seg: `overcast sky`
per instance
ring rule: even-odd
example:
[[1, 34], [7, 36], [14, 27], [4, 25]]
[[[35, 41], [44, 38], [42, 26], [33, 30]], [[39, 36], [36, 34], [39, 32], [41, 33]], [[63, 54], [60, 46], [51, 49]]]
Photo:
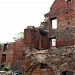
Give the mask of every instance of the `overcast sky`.
[[24, 30], [27, 26], [31, 26], [31, 25], [36, 27], [40, 26], [40, 21], [41, 23], [44, 19], [44, 14], [48, 12], [50, 7], [52, 4], [54, 0], [0, 0], [0, 42], [4, 43], [2, 42], [8, 42], [12, 41], [12, 40], [14, 36], [14, 34], [18, 33]]

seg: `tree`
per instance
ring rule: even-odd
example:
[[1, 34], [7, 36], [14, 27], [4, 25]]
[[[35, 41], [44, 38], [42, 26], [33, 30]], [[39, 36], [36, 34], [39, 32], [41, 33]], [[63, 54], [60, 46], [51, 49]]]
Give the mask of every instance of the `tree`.
[[16, 35], [12, 38], [16, 41], [24, 38], [24, 32], [20, 32], [17, 34], [14, 34]]

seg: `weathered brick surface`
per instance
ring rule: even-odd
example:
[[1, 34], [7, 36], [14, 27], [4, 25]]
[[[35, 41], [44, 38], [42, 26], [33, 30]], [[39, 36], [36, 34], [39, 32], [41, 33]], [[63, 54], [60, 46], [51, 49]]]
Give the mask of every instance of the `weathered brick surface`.
[[[1, 50], [0, 50], [0, 70], [2, 67], [3, 65], [5, 66], [8, 67], [9, 64], [11, 66], [11, 64], [13, 60], [13, 53], [14, 53], [14, 43], [11, 42], [11, 43], [3, 43], [3, 44], [1, 44]], [[6, 50], [4, 50], [4, 46], [5, 44], [8, 44], [7, 49]], [[5, 56], [5, 57], [4, 57]], [[5, 59], [4, 59], [5, 58]]]
[[[41, 73], [40, 66], [41, 63], [46, 63], [47, 64], [49, 68], [50, 68], [52, 69], [48, 72], [52, 73], [52, 75], [55, 75], [53, 74], [58, 75], [64, 71], [68, 70], [69, 71], [73, 71], [71, 72], [75, 73], [75, 64], [74, 66], [75, 62], [75, 53], [74, 55], [75, 51], [75, 47], [60, 47], [62, 48], [58, 48], [45, 50], [40, 51], [33, 49], [33, 51], [32, 51], [28, 48], [26, 49], [25, 47], [24, 50], [26, 52], [23, 52], [27, 55], [23, 56], [27, 59], [24, 59], [23, 69], [22, 72], [23, 70], [23, 75], [30, 75], [30, 74], [34, 75], [35, 72], [35, 75], [37, 74], [38, 75]], [[44, 70], [48, 73], [47, 70], [48, 69]], [[39, 63], [39, 68], [38, 66]], [[50, 75], [49, 73], [48, 75]]]
[[[54, 36], [56, 37], [57, 41], [56, 44], [57, 42], [57, 47], [63, 46], [61, 47], [66, 46], [73, 46], [74, 44], [74, 39], [75, 41], [74, 36], [74, 34], [73, 36], [74, 32], [72, 32], [72, 28], [73, 29], [75, 25], [75, 12], [74, 7], [75, 9], [74, 5], [75, 7], [74, 2], [74, 0], [71, 1], [73, 2], [69, 1], [68, 0], [68, 4], [65, 0], [55, 0], [50, 9], [50, 12], [46, 14], [45, 13], [45, 17], [48, 17], [48, 21], [47, 19], [46, 22], [42, 22], [42, 23], [44, 26], [44, 28], [42, 28], [48, 30], [49, 28], [49, 34], [48, 32], [49, 37]], [[51, 26], [51, 20], [49, 20], [54, 18], [57, 18], [57, 29], [53, 30]], [[56, 36], [55, 36], [56, 34], [60, 34]], [[63, 36], [64, 38], [65, 39], [62, 38]], [[69, 32], [70, 30], [71, 32]], [[68, 45], [67, 43], [68, 41]]]
[[[22, 64], [22, 50], [23, 50], [23, 39], [22, 40], [19, 40], [15, 42], [11, 42], [11, 43], [3, 43], [3, 44], [1, 44], [1, 50], [0, 50], [0, 66], [4, 65], [6, 67], [6, 66], [10, 65], [10, 67], [14, 67], [14, 64], [17, 64], [17, 63], [19, 64], [18, 67], [21, 67], [21, 64]], [[7, 50], [4, 51], [4, 44], [8, 44], [8, 46], [7, 46]], [[5, 55], [5, 60], [3, 61], [3, 55]], [[18, 68], [16, 67], [16, 71]], [[19, 61], [19, 62], [16, 62], [16, 61]], [[13, 65], [12, 65], [13, 62]], [[14, 68], [11, 68], [14, 69]], [[15, 63], [16, 62], [16, 63]]]
[[6, 64], [11, 64], [13, 60], [14, 50], [14, 43], [8, 43], [8, 48], [6, 52]]
[[14, 43], [14, 55], [13, 59], [16, 60], [21, 60], [22, 59], [22, 55], [23, 45], [23, 39], [21, 40], [19, 40]]
[[[42, 21], [40, 27], [36, 28], [32, 26], [28, 26], [24, 31], [24, 39], [19, 40], [13, 43], [8, 44], [8, 49], [4, 52], [3, 53], [4, 45], [3, 43], [2, 46], [0, 50], [0, 67], [3, 64], [5, 64], [11, 63], [12, 69], [15, 70], [22, 70], [22, 75], [53, 75], [59, 75], [64, 71], [72, 71], [75, 75], [75, 0], [69, 1], [68, 0], [68, 4], [65, 0], [55, 0], [51, 7], [49, 12], [43, 16], [45, 16], [45, 19], [43, 23]], [[55, 17], [57, 20], [57, 29], [52, 29], [52, 22], [51, 22]], [[51, 40], [51, 39], [56, 38], [56, 47], [52, 47]], [[2, 64], [2, 54], [6, 54], [6, 61], [3, 63]], [[46, 69], [41, 69], [41, 64], [45, 64], [47, 65]]]
[[[67, 28], [69, 26], [74, 26], [75, 25], [74, 18], [75, 20], [75, 15], [74, 4], [74, 0], [72, 2], [68, 2], [68, 7], [65, 0], [55, 0], [50, 9], [50, 12], [46, 14], [45, 13], [45, 17], [53, 18], [56, 17], [58, 21], [58, 26], [57, 30], [59, 30]], [[68, 13], [66, 13], [66, 9], [68, 10]], [[48, 25], [47, 26], [51, 25], [51, 23]], [[66, 7], [67, 7], [68, 8], [66, 8]]]
[[[51, 7], [49, 12], [43, 16], [45, 16], [45, 18], [44, 22], [41, 22], [41, 26], [38, 29], [39, 38], [36, 38], [40, 40], [39, 41], [38, 46], [40, 50], [38, 52], [38, 49], [34, 47], [31, 51], [31, 45], [33, 44], [32, 41], [30, 41], [29, 40], [31, 40], [31, 36], [33, 34], [29, 33], [32, 32], [28, 30], [27, 37], [29, 38], [24, 38], [25, 42], [27, 41], [27, 42], [29, 41], [29, 46], [28, 47], [24, 46], [23, 52], [24, 54], [23, 58], [23, 63], [27, 63], [22, 65], [23, 66], [22, 69], [23, 67], [22, 73], [23, 71], [22, 75], [40, 75], [45, 72], [46, 73], [47, 71], [47, 74], [45, 75], [59, 75], [63, 72], [66, 71], [73, 72], [74, 75], [75, 73], [75, 53], [74, 55], [75, 49], [75, 0], [70, 1], [70, 0], [68, 2], [68, 3], [64, 0], [55, 0]], [[51, 69], [49, 72], [52, 74], [48, 74], [47, 69], [43, 72], [41, 72], [41, 69], [40, 71], [38, 64], [40, 63], [44, 63], [48, 65]], [[52, 25], [50, 24], [52, 24], [51, 20], [53, 19], [56, 18], [57, 20], [57, 29], [52, 29]], [[51, 39], [54, 39], [52, 38], [56, 38], [56, 48], [51, 46]], [[34, 45], [36, 45], [35, 43]], [[26, 32], [25, 33], [26, 35]]]
[[36, 28], [34, 29], [25, 29], [24, 33], [25, 35], [24, 40], [25, 42], [23, 43], [27, 45], [27, 48], [28, 46], [31, 50], [34, 46], [34, 48], [39, 49], [48, 49], [49, 47], [49, 43], [47, 33], [44, 32], [39, 30]]
[[13, 60], [11, 64], [11, 67], [12, 71], [16, 71], [17, 70], [21, 71], [22, 67], [23, 54], [22, 53], [24, 43], [23, 45], [23, 39], [19, 40], [17, 40], [14, 44], [14, 49]]

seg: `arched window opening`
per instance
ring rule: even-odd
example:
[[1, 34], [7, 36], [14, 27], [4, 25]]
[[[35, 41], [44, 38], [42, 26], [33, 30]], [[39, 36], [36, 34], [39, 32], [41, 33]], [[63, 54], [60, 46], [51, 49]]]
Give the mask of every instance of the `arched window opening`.
[[40, 69], [46, 69], [47, 68], [47, 64], [43, 64], [43, 62], [40, 67]]

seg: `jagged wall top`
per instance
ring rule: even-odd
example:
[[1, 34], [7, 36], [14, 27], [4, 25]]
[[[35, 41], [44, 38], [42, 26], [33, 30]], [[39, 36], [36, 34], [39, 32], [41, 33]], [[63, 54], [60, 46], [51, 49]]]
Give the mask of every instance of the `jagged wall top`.
[[70, 12], [74, 10], [75, 8], [75, 0], [67, 0], [69, 1], [63, 0], [55, 0], [50, 8], [50, 11], [43, 16], [48, 17], [46, 16], [51, 17], [55, 17], [61, 14], [63, 14], [67, 12], [67, 11]]

